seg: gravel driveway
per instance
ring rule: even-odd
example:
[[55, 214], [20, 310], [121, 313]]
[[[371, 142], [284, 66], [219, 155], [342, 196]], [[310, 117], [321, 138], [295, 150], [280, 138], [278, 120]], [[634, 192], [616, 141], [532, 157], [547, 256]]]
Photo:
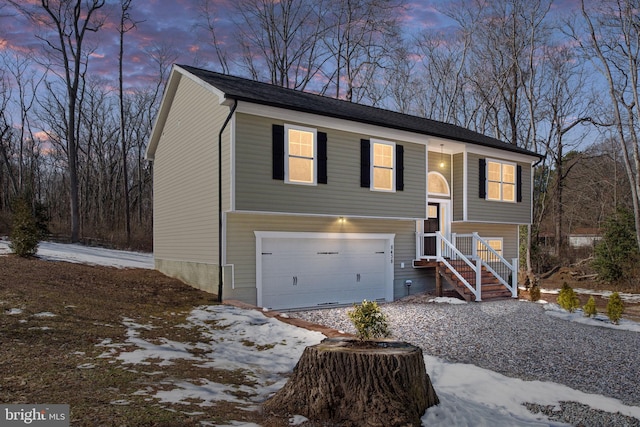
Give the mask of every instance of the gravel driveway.
[[[457, 305], [402, 301], [380, 305], [387, 316], [394, 338], [420, 346], [424, 352], [450, 362], [468, 363], [513, 377], [529, 380], [554, 381], [582, 391], [616, 398], [628, 405], [640, 406], [640, 333], [597, 327], [563, 320], [547, 315], [540, 304], [510, 299]], [[355, 333], [346, 313], [350, 307], [320, 310], [293, 312], [292, 316], [348, 332]]]

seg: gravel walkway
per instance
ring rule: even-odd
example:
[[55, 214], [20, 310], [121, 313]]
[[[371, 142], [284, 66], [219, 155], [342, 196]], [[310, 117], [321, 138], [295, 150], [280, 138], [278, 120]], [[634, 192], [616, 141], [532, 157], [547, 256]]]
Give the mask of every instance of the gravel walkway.
[[[596, 327], [563, 320], [545, 314], [541, 305], [515, 300], [505, 300], [457, 305], [419, 302], [413, 301], [398, 301], [381, 306], [388, 319], [394, 338], [420, 346], [424, 352], [450, 362], [473, 364], [508, 376], [529, 380], [553, 381], [587, 393], [593, 393], [616, 398], [628, 405], [640, 406], [640, 333]], [[565, 403], [561, 415], [563, 421], [575, 425], [617, 425], [640, 426], [640, 421], [634, 418], [624, 417], [592, 410], [591, 422], [574, 418], [572, 412], [584, 414], [584, 405]], [[352, 333], [356, 332], [346, 314], [350, 307], [332, 309], [296, 312], [292, 316]], [[530, 410], [536, 412], [544, 409], [531, 404]]]

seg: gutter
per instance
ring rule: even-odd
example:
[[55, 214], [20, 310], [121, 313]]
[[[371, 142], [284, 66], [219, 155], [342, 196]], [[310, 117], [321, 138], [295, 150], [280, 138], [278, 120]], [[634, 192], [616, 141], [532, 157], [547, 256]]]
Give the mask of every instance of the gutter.
[[218, 223], [218, 248], [219, 252], [218, 259], [219, 263], [218, 274], [218, 302], [222, 303], [223, 279], [223, 244], [222, 240], [223, 234], [223, 228], [222, 189], [222, 135], [226, 127], [234, 114], [238, 104], [238, 100], [234, 98], [234, 103], [220, 130], [218, 138], [218, 216], [219, 214]]

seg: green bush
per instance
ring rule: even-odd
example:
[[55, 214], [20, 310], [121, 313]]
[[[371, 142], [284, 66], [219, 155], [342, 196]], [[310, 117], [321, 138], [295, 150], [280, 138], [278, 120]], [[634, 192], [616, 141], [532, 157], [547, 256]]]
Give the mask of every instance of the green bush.
[[593, 296], [590, 296], [589, 299], [583, 308], [584, 315], [587, 317], [595, 317], [597, 314], [596, 302]]
[[530, 300], [533, 302], [539, 301], [541, 296], [541, 294], [540, 287], [539, 287], [536, 282], [530, 289]]
[[390, 332], [388, 326], [386, 317], [376, 302], [364, 300], [361, 305], [354, 304], [354, 309], [347, 313], [357, 331], [357, 335], [360, 340], [365, 340], [376, 339], [389, 336]]
[[612, 323], [619, 324], [619, 320], [620, 320], [624, 311], [624, 305], [622, 300], [617, 292], [614, 292], [610, 297], [607, 306], [607, 314]]
[[12, 205], [13, 211], [11, 232], [10, 235], [10, 248], [16, 254], [22, 257], [28, 257], [36, 254], [39, 241], [39, 232], [37, 224], [29, 202], [24, 198], [20, 197], [15, 199]]
[[573, 289], [565, 282], [562, 287], [559, 293], [557, 300], [558, 304], [564, 309], [572, 313], [580, 306], [580, 302]]
[[594, 254], [594, 260], [592, 264], [600, 279], [610, 283], [620, 280], [628, 280], [632, 278], [634, 272], [634, 268], [640, 259], [636, 238], [634, 216], [630, 211], [622, 209], [618, 209], [615, 214], [608, 218], [603, 227], [604, 232], [602, 238], [595, 247]]

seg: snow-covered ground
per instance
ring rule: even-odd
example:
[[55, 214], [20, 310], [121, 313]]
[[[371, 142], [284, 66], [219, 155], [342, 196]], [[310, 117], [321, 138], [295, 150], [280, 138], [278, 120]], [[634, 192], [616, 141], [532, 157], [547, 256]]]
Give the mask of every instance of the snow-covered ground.
[[[285, 380], [284, 374], [293, 368], [305, 346], [316, 344], [323, 338], [321, 334], [300, 329], [267, 317], [255, 310], [245, 310], [224, 305], [196, 307], [188, 318], [189, 325], [205, 328], [214, 321], [229, 327], [210, 329], [210, 342], [197, 344], [205, 351], [198, 357], [188, 350], [191, 344], [169, 341], [152, 343], [141, 338], [138, 331], [148, 326], [138, 324], [130, 319], [123, 319], [129, 331], [127, 346], [105, 342], [98, 344], [106, 349], [101, 357], [116, 358], [126, 364], [143, 364], [152, 359], [168, 363], [177, 358], [191, 360], [199, 366], [213, 366], [224, 369], [243, 368], [253, 373], [258, 387], [247, 391], [246, 403], [248, 408], [256, 408], [260, 401], [283, 385]], [[556, 383], [515, 379], [473, 365], [449, 363], [426, 354], [425, 363], [432, 382], [441, 402], [439, 406], [428, 409], [422, 419], [425, 426], [559, 426], [563, 424], [548, 420], [544, 415], [530, 413], [521, 403], [526, 402], [558, 406], [561, 401], [574, 401], [608, 412], [617, 412], [640, 419], [640, 407], [623, 405], [619, 400], [578, 391]], [[42, 259], [122, 267], [153, 268], [152, 255], [43, 242], [40, 246], [38, 254]], [[202, 405], [218, 400], [238, 401], [238, 397], [231, 395], [227, 386], [203, 380], [199, 383], [172, 384], [175, 388], [155, 393], [153, 397], [170, 402], [202, 400]], [[581, 313], [568, 314], [553, 304], [546, 304], [549, 315], [561, 316], [568, 321], [592, 322], [595, 326], [610, 327], [607, 321], [584, 318]], [[618, 327], [640, 332], [640, 327], [636, 322], [624, 321]], [[0, 241], [0, 255], [9, 251], [5, 241]], [[229, 426], [255, 427], [255, 424], [232, 422]], [[298, 416], [291, 420], [291, 425], [300, 424], [305, 418]], [[4, 314], [17, 315], [17, 309], [8, 309]], [[139, 390], [140, 395], [154, 393], [149, 390]], [[255, 342], [256, 346], [246, 346], [247, 341]], [[224, 340], [225, 346], [213, 345]], [[451, 303], [446, 298], [438, 303]], [[84, 370], [92, 366], [82, 366]], [[133, 345], [134, 349], [126, 351]]]
[[[147, 253], [113, 250], [102, 248], [92, 247], [76, 244], [68, 244], [48, 242], [40, 242], [38, 247], [37, 256], [44, 260], [53, 261], [62, 261], [94, 265], [102, 265], [120, 268], [135, 268], [154, 269], [153, 254]], [[0, 240], [0, 255], [12, 253], [7, 240]]]

